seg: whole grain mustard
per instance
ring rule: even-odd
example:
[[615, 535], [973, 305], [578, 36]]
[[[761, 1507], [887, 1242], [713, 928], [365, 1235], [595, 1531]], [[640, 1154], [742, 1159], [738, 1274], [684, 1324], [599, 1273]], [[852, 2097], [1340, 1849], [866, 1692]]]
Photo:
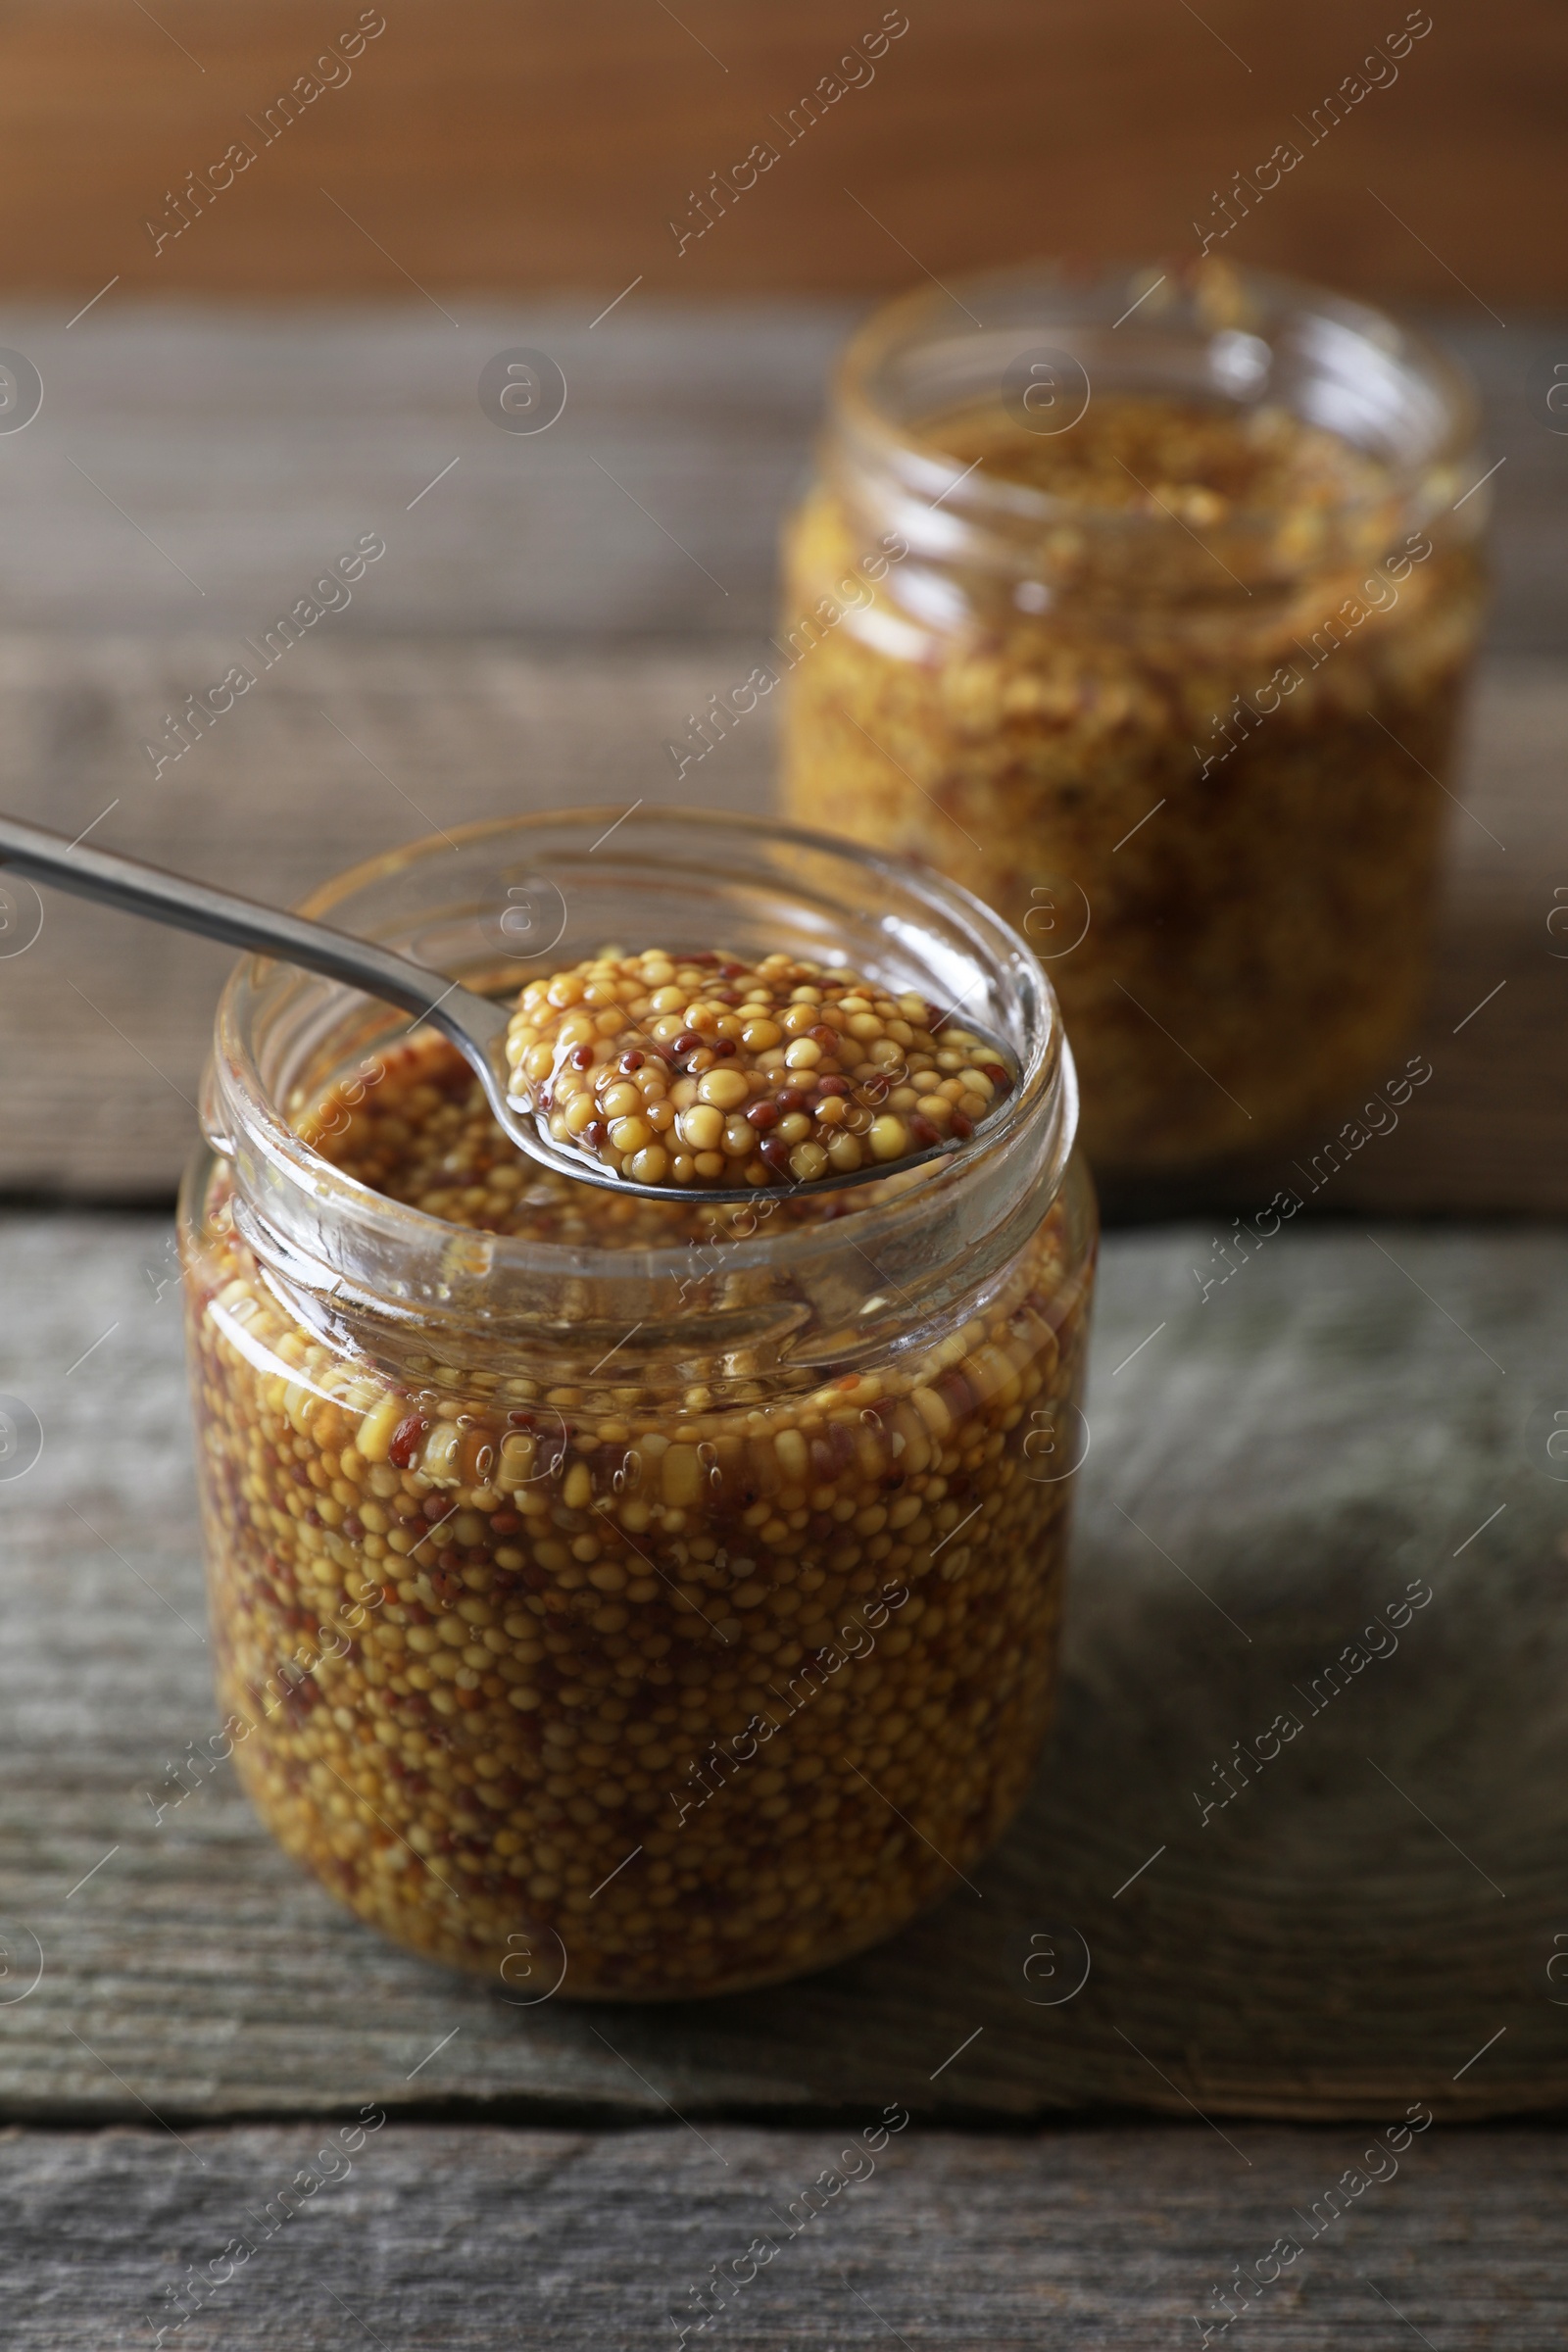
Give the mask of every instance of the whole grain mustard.
[[784, 809], [792, 819], [934, 865], [983, 898], [1032, 940], [1059, 995], [1083, 1084], [1083, 1138], [1098, 1173], [1112, 1179], [1174, 1172], [1276, 1142], [1335, 1106], [1406, 1041], [1423, 993], [1459, 700], [1479, 626], [1481, 581], [1473, 548], [1453, 535], [1475, 509], [1413, 529], [1398, 466], [1280, 407], [1099, 389], [1070, 428], [1040, 432], [1005, 404], [974, 405], [908, 429], [907, 451], [955, 469], [927, 548], [917, 548], [821, 626], [812, 621], [892, 514], [913, 535], [908, 509], [845, 462], [825, 469], [788, 527], [785, 555]]
[[[1061, 1475], [1081, 1387], [1093, 1259], [1093, 1214], [1077, 1176], [1044, 1207], [998, 1277], [955, 1318], [925, 1318], [858, 1259], [858, 1300], [891, 1320], [895, 1337], [870, 1359], [789, 1362], [688, 1311], [672, 1276], [667, 1332], [554, 1338], [550, 1366], [420, 1353], [403, 1338], [395, 1377], [320, 1315], [292, 1311], [236, 1228], [234, 1172], [219, 1161], [191, 1225], [186, 1280], [219, 1675], [237, 1768], [267, 1826], [357, 1915], [422, 1953], [486, 1975], [508, 1996], [676, 1997], [768, 1982], [859, 1950], [957, 1883], [1017, 1805], [1051, 1713], [1071, 1480]], [[542, 1173], [507, 1141], [456, 1050], [426, 1031], [390, 1046], [295, 1109], [297, 1132], [338, 1175], [451, 1230], [453, 1252], [511, 1238], [589, 1265], [682, 1250], [744, 1310], [755, 1234], [855, 1229], [860, 1192], [812, 1195], [798, 1155], [857, 1131], [821, 1112], [868, 1088], [862, 1146], [897, 1185], [899, 1153], [878, 1154], [876, 1121], [958, 1134], [1011, 1079], [978, 1040], [848, 969], [653, 952], [596, 958], [522, 992], [513, 1045], [525, 1079], [615, 1125], [645, 1112], [606, 1094], [644, 1075], [626, 1057], [669, 1050], [665, 1087], [636, 1089], [660, 1149], [692, 1155], [690, 1200], [651, 1200]], [[776, 1111], [729, 1149], [691, 1113], [738, 1114], [703, 1079], [760, 1075], [747, 1104]], [[572, 1019], [614, 1010], [646, 1043], [594, 1031], [609, 1051], [561, 1088]], [[703, 1203], [704, 1152], [761, 1171], [756, 1209]], [[804, 1337], [845, 1309], [807, 1289], [794, 1318]], [[757, 1145], [782, 1142], [793, 1185]]]

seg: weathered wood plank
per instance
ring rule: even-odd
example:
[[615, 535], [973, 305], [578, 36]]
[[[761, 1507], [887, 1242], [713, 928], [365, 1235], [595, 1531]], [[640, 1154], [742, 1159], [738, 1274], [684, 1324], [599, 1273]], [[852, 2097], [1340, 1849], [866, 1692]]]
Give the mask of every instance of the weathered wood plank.
[[[1, 436], [9, 555], [0, 576], [0, 630], [219, 639], [220, 667], [173, 674], [182, 692], [221, 676], [243, 636], [267, 629], [362, 532], [380, 531], [388, 544], [321, 638], [490, 636], [545, 642], [764, 634], [775, 625], [777, 524], [808, 465], [833, 355], [863, 307], [847, 301], [629, 302], [593, 329], [595, 303], [458, 301], [456, 326], [416, 301], [355, 308], [127, 304], [113, 298], [67, 331], [72, 306], [0, 305], [0, 341], [24, 353], [44, 378], [44, 407], [24, 432]], [[1497, 593], [1492, 640], [1501, 651], [1561, 652], [1568, 643], [1568, 582], [1559, 557], [1568, 499], [1567, 444], [1544, 402], [1568, 340], [1552, 319], [1514, 318], [1505, 334], [1477, 313], [1445, 311], [1428, 321], [1478, 376], [1491, 457], [1507, 460], [1482, 496], [1495, 502]], [[501, 430], [477, 402], [479, 371], [497, 352], [541, 349], [564, 371], [569, 397], [556, 424], [532, 436]], [[140, 682], [160, 710], [161, 669]]]
[[[220, 676], [227, 656], [219, 640], [161, 646], [0, 639], [0, 754], [10, 808], [281, 902], [371, 851], [438, 825], [538, 806], [645, 798], [758, 810], [770, 805], [774, 719], [769, 703], [677, 782], [665, 743], [684, 739], [686, 713], [743, 679], [763, 645], [715, 639], [688, 652], [540, 658], [491, 644], [307, 643], [294, 649], [207, 739], [153, 780], [141, 736], [191, 682]], [[1449, 836], [1449, 890], [1431, 1004], [1418, 1036], [1435, 1068], [1399, 1121], [1339, 1171], [1314, 1205], [1388, 1213], [1559, 1213], [1568, 1208], [1568, 1037], [1561, 1016], [1565, 942], [1547, 933], [1555, 875], [1568, 876], [1568, 824], [1555, 783], [1568, 720], [1568, 673], [1551, 662], [1507, 661], [1485, 671]], [[171, 1192], [194, 1132], [193, 1102], [226, 954], [51, 897], [37, 945], [0, 961], [0, 1187], [124, 1199]], [[1311, 1181], [1283, 1163], [1237, 1178], [1236, 1207], [1250, 1211], [1285, 1182], [1306, 1195]], [[35, 920], [40, 901], [22, 892], [18, 909]]]
[[[175, 1310], [159, 1220], [64, 1215], [0, 1223], [0, 1388], [25, 1399], [44, 1430], [37, 1465], [0, 1485], [8, 1636], [0, 1650], [0, 1898], [17, 1990], [37, 1937], [42, 1981], [0, 2008], [0, 2110], [14, 2117], [138, 2120], [141, 2097], [173, 2121], [382, 2102], [536, 2116], [804, 2115], [897, 2095], [924, 2116], [1023, 2119], [1107, 2100], [1213, 2115], [1377, 2116], [1419, 2095], [1446, 2119], [1564, 2104], [1568, 2082], [1553, 1955], [1568, 1924], [1562, 1819], [1568, 1780], [1568, 1634], [1558, 1602], [1568, 1503], [1545, 1443], [1567, 1402], [1559, 1340], [1568, 1312], [1568, 1238], [1553, 1233], [1286, 1227], [1200, 1303], [1191, 1268], [1215, 1269], [1206, 1227], [1111, 1237], [1098, 1325], [1061, 1728], [1033, 1797], [975, 1884], [874, 1954], [811, 1980], [760, 1995], [662, 2010], [526, 2008], [398, 1954], [347, 1919], [265, 1840], [224, 1770], [158, 1824], [144, 1792], [212, 1725]], [[1072, 1952], [1087, 1942], [1092, 1973], [1075, 1997], [1048, 2007], [1022, 1972], [1031, 1934]], [[1363, 1636], [1413, 1582], [1433, 1598]], [[1281, 1713], [1299, 1726], [1259, 1762]]]
[[[503, 305], [490, 298], [465, 303], [456, 327], [419, 304], [332, 310], [106, 305], [66, 332], [71, 306], [3, 305], [0, 327], [43, 376], [44, 407], [24, 431], [1, 439], [13, 551], [0, 581], [0, 626], [68, 633], [226, 634], [220, 668], [188, 679], [194, 688], [240, 657], [239, 636], [265, 631], [362, 532], [380, 532], [387, 549], [319, 630], [321, 637], [523, 635], [546, 641], [766, 631], [774, 624], [776, 526], [816, 429], [826, 369], [859, 309], [847, 303], [745, 304], [730, 312], [674, 304], [588, 328], [597, 304]], [[498, 352], [543, 350], [565, 374], [567, 403], [555, 424], [528, 436], [502, 429], [478, 405], [479, 371]]]
[[[293, 2352], [365, 2343], [484, 2352], [547, 2343], [571, 2352], [672, 2344], [671, 2314], [696, 2324], [689, 2289], [713, 2286], [712, 2265], [743, 2278], [697, 2341], [795, 2352], [884, 2342], [1062, 2352], [1165, 2352], [1242, 2306], [1236, 2268], [1250, 2273], [1257, 2340], [1330, 2352], [1350, 2340], [1391, 2345], [1413, 2328], [1432, 2344], [1528, 2352], [1562, 2339], [1568, 2310], [1559, 2233], [1568, 2143], [1549, 2132], [1422, 2132], [1396, 2158], [1373, 2132], [1234, 2126], [1225, 2144], [1200, 2127], [965, 2136], [906, 2127], [872, 2159], [855, 2128], [880, 2117], [880, 2098], [841, 2132], [666, 2128], [605, 2134], [385, 2125], [348, 2156], [331, 2126], [185, 2131], [182, 2145], [148, 2126], [88, 2135], [24, 2132], [0, 2138], [0, 2244], [7, 2275], [7, 2342], [19, 2352], [155, 2341], [149, 2313], [186, 2352]], [[1333, 2221], [1327, 2194], [1351, 2167], [1381, 2174]], [[808, 2221], [803, 2194], [828, 2171], [845, 2184]], [[280, 2193], [306, 2173], [320, 2183], [295, 2210]]]

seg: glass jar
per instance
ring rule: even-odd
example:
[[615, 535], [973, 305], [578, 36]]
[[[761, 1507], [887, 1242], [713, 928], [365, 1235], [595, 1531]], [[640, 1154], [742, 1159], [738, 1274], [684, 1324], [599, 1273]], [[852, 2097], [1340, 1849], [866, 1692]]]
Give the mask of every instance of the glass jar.
[[1135, 1183], [1280, 1141], [1386, 1073], [1421, 1001], [1458, 698], [1477, 633], [1482, 591], [1475, 544], [1485, 515], [1473, 396], [1448, 361], [1375, 309], [1208, 262], [1183, 279], [1151, 271], [1080, 284], [1042, 269], [1005, 271], [898, 301], [871, 318], [841, 361], [817, 478], [786, 532], [785, 813], [935, 866], [989, 901], [1049, 961], [1079, 1063], [1086, 1148], [1100, 1179]]
[[1076, 1083], [1050, 984], [1022, 941], [955, 885], [845, 845], [748, 819], [608, 809], [473, 826], [365, 864], [317, 893], [306, 910], [497, 993], [619, 941], [797, 953], [921, 993], [1005, 1046], [1019, 1073], [1003, 1105], [954, 1158], [816, 1200], [761, 1195], [705, 1246], [653, 1246], [615, 1199], [585, 1187], [577, 1238], [544, 1241], [459, 1226], [368, 1189], [298, 1133], [330, 1082], [355, 1071], [346, 1099], [418, 1045], [403, 1018], [312, 975], [253, 959], [224, 991], [181, 1224], [222, 1738], [266, 1825], [348, 1907], [408, 1946], [503, 1981], [513, 1996], [684, 1997], [780, 1979], [856, 1952], [952, 1887], [996, 1836], [1022, 1794], [1053, 1704], [1071, 1475], [1088, 1443], [1078, 1406], [1092, 1283], [1094, 1200], [1073, 1150]]

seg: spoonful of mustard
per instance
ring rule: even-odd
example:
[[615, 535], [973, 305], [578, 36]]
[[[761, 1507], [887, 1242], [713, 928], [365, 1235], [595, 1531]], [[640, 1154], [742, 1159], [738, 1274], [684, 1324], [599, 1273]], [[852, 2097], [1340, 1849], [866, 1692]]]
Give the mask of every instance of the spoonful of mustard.
[[615, 947], [526, 982], [514, 1003], [497, 1002], [391, 951], [329, 926], [1, 815], [0, 864], [70, 893], [308, 969], [396, 1006], [445, 1036], [475, 1071], [492, 1113], [511, 1143], [530, 1160], [567, 1178], [645, 1198], [738, 1204], [768, 1189], [826, 1191], [857, 1185], [941, 1158], [966, 1143], [1012, 1087], [1013, 1074], [998, 1049], [914, 994], [893, 992], [860, 974], [791, 956]]

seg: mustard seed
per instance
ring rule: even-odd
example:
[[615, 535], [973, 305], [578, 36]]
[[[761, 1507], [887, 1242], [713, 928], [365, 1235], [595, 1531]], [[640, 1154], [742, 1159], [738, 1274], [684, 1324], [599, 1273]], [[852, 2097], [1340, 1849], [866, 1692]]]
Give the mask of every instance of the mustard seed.
[[[509, 1032], [508, 1053], [514, 1102], [545, 1121], [554, 1140], [588, 1152], [630, 1179], [693, 1188], [734, 1182], [738, 1158], [744, 1182], [804, 1184], [859, 1167], [863, 1153], [829, 1154], [836, 1131], [845, 1125], [876, 1135], [869, 1151], [879, 1164], [966, 1136], [1002, 1091], [984, 1072], [1003, 1067], [986, 1042], [950, 1026], [921, 1000], [875, 998], [858, 975], [779, 955], [721, 966], [742, 984], [738, 989], [686, 993], [703, 975], [692, 959], [653, 949], [635, 956], [610, 953], [523, 988]], [[940, 1092], [947, 1069], [965, 1072], [975, 1083], [958, 1105], [970, 1126], [959, 1134], [953, 1100]], [[762, 1136], [776, 1130], [787, 1152], [752, 1152], [727, 1123], [738, 1116]], [[601, 1043], [593, 1049], [580, 1038], [581, 1004], [592, 997]], [[920, 1123], [852, 1117], [885, 1107], [892, 1113], [918, 1109]], [[716, 1001], [722, 993], [743, 1009], [732, 1013]], [[655, 1144], [674, 1127], [674, 1148]], [[657, 1181], [633, 1169], [663, 1168]]]

